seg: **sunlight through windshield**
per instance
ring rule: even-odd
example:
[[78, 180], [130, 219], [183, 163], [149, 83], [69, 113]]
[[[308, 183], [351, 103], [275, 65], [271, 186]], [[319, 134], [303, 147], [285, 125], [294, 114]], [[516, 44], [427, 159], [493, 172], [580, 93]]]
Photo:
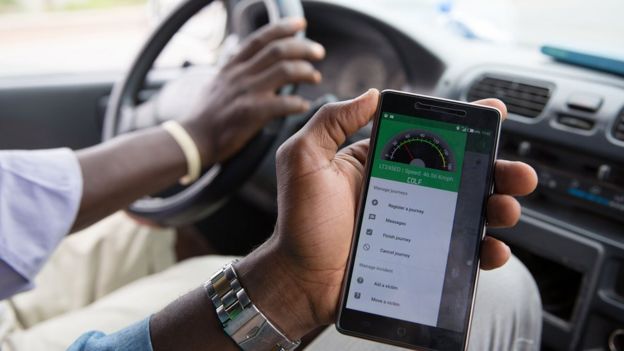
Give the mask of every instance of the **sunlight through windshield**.
[[[112, 71], [121, 72], [127, 68], [150, 32], [164, 13], [180, 0], [0, 0], [0, 76], [17, 76], [27, 74]], [[375, 5], [381, 10], [418, 14], [432, 23], [423, 23], [433, 30], [448, 30], [472, 40], [481, 40], [536, 48], [544, 44], [564, 45], [606, 52], [616, 52], [620, 49], [624, 32], [624, 21], [620, 21], [624, 8], [624, 0], [384, 0], [327, 0], [343, 4], [356, 9], [363, 4]], [[179, 66], [185, 62], [210, 63], [215, 61], [215, 50], [222, 38], [225, 18], [222, 6], [204, 11], [201, 23], [184, 35], [178, 35], [156, 64], [160, 67]]]

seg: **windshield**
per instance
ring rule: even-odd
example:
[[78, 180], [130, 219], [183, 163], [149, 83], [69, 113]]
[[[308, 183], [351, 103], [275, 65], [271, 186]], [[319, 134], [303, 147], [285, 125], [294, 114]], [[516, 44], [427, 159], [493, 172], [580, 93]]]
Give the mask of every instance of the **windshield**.
[[[114, 71], [119, 72], [126, 70], [147, 36], [164, 16], [179, 0], [0, 0], [0, 76], [17, 76], [37, 74]], [[537, 48], [544, 44], [570, 46], [574, 48], [607, 53], [622, 51], [624, 0], [361, 0], [328, 0], [357, 9], [363, 6], [375, 8], [375, 13], [386, 11], [393, 16], [405, 14], [419, 14], [419, 20], [428, 19], [427, 27], [437, 31], [449, 30], [465, 38]], [[194, 18], [172, 42], [157, 62], [158, 67], [179, 66], [186, 62], [196, 63], [212, 63], [223, 35], [225, 18], [223, 7], [217, 2], [202, 12], [203, 18]]]
[[624, 35], [624, 23], [621, 19], [624, 9], [624, 0], [513, 0], [450, 0], [438, 2], [438, 9], [452, 19], [461, 23], [477, 37], [497, 41], [507, 41], [526, 46], [561, 45], [592, 50], [611, 51], [619, 49], [622, 45], [622, 39]]

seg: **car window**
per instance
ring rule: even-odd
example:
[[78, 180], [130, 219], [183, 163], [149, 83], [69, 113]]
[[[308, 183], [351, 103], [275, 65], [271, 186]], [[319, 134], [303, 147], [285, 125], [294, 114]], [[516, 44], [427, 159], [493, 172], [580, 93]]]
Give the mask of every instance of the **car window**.
[[621, 51], [621, 41], [624, 34], [624, 21], [621, 21], [621, 15], [624, 11], [624, 1], [620, 0], [499, 0], [440, 0], [439, 9], [453, 20], [454, 27], [466, 36], [500, 42], [507, 42], [530, 47], [535, 47], [547, 44], [557, 44], [597, 50], [604, 52]]
[[[165, 15], [177, 5], [177, 1], [141, 0], [0, 0], [0, 76], [19, 76], [28, 75], [91, 72], [121, 72], [127, 68], [149, 34]], [[223, 37], [225, 17], [221, 2], [215, 2], [192, 20], [174, 38], [156, 63], [159, 67], [180, 65], [185, 62], [202, 63], [215, 61], [214, 52]]]

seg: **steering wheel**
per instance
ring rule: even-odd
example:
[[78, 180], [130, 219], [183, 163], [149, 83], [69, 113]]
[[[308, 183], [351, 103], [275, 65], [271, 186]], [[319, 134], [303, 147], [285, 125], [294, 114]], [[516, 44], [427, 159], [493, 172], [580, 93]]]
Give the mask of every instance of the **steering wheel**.
[[[236, 155], [222, 164], [217, 164], [204, 171], [201, 177], [188, 187], [176, 186], [160, 196], [142, 198], [131, 205], [127, 210], [138, 216], [160, 224], [175, 226], [194, 222], [207, 216], [219, 209], [231, 194], [235, 192], [248, 178], [263, 159], [266, 153], [273, 145], [284, 123], [284, 118], [278, 118], [265, 127]], [[124, 79], [114, 86], [107, 108], [103, 128], [103, 141], [109, 140], [120, 134], [136, 129], [137, 110], [140, 104], [139, 93], [144, 86], [146, 77], [157, 58], [176, 32], [192, 17], [214, 0], [188, 0], [182, 3], [167, 16], [151, 35], [140, 51]], [[303, 9], [300, 0], [264, 0], [269, 16], [269, 21], [274, 22], [284, 17], [303, 17]], [[294, 91], [293, 85], [282, 89], [280, 93], [289, 94]], [[231, 6], [226, 6], [230, 19]], [[152, 121], [153, 125], [163, 121]], [[244, 0], [248, 2], [258, 2], [251, 0]], [[238, 30], [234, 24], [234, 31]]]

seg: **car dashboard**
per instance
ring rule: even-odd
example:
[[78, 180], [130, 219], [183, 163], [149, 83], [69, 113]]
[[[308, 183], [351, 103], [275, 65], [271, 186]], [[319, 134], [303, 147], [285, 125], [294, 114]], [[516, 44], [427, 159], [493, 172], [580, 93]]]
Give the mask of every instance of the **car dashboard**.
[[621, 133], [624, 122], [624, 91], [620, 82], [613, 80], [597, 81], [582, 74], [568, 75], [530, 65], [510, 66], [502, 63], [497, 65], [477, 66], [455, 77], [446, 76], [457, 83], [439, 92], [446, 97], [471, 101], [488, 96], [499, 98], [507, 103], [510, 114], [504, 125], [498, 154], [503, 158], [527, 162], [536, 169], [539, 179], [538, 188], [534, 194], [522, 200], [523, 216], [518, 226], [509, 230], [497, 230], [492, 233], [512, 244], [513, 250], [534, 275], [540, 289], [544, 310], [544, 344], [556, 350], [583, 349], [607, 349], [610, 337], [618, 334], [624, 322], [624, 258], [624, 139]]

